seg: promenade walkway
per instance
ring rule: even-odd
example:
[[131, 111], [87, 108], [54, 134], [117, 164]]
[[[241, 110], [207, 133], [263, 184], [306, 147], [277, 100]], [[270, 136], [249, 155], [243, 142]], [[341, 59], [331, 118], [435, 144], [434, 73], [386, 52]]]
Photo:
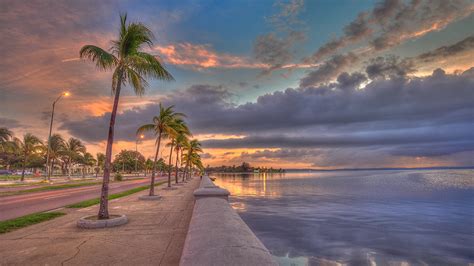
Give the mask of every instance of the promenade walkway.
[[193, 210], [194, 202], [193, 192], [199, 185], [199, 177], [182, 186], [178, 186], [176, 190], [162, 190], [166, 184], [156, 187], [156, 192], [164, 197], [158, 201], [138, 201], [138, 196], [145, 195], [147, 191], [140, 192], [126, 197], [111, 201], [109, 208], [110, 214], [127, 214], [130, 223], [119, 227], [102, 229], [80, 229], [76, 227], [76, 222], [80, 217], [97, 213], [97, 206], [76, 210], [67, 209], [68, 214], [59, 218], [5, 234], [0, 235], [0, 265], [144, 265], [178, 265], [188, 229]]

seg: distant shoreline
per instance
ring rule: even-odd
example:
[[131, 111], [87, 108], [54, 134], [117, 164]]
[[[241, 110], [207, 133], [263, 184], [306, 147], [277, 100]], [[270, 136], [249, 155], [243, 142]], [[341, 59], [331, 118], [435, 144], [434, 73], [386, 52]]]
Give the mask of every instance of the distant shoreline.
[[[287, 172], [325, 172], [348, 171], [382, 171], [405, 170], [462, 170], [466, 169], [467, 170], [471, 169], [474, 170], [474, 166], [464, 166], [458, 167], [452, 166], [454, 167], [430, 167], [408, 168], [351, 168], [329, 169], [282, 169], [286, 172], [266, 172], [264, 173], [271, 174], [281, 174]], [[260, 174], [265, 172], [252, 172], [253, 171], [245, 172], [235, 172], [215, 171], [211, 171], [208, 173], [213, 174], [217, 173], [220, 174]]]
[[297, 172], [305, 172], [309, 171], [314, 172], [320, 172], [341, 171], [366, 171], [387, 170], [457, 170], [470, 169], [474, 169], [474, 166], [462, 166], [458, 167], [452, 166], [454, 167], [429, 167], [407, 168], [351, 168], [329, 169], [285, 169], [286, 171]]

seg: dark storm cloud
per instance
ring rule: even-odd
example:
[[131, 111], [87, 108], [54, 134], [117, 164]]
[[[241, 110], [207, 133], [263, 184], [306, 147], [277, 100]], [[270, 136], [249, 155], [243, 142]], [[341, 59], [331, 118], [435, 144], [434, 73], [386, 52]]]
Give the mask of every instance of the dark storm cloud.
[[[463, 125], [439, 126], [435, 133], [430, 129], [387, 130], [373, 132], [355, 133], [336, 133], [326, 136], [302, 136], [268, 135], [252, 136], [241, 138], [210, 140], [203, 141], [203, 146], [209, 148], [310, 148], [351, 148], [356, 147], [383, 146], [387, 147], [411, 145], [415, 144], [419, 150], [432, 155], [443, 155], [442, 151], [446, 154], [456, 150], [460, 150], [461, 146], [468, 150], [474, 150], [474, 141], [472, 138], [472, 132], [473, 124], [467, 126]], [[454, 144], [457, 146], [441, 146], [428, 150], [433, 150], [433, 152], [426, 152], [427, 148], [417, 145], [430, 144]], [[404, 151], [408, 151], [409, 148], [400, 149], [400, 154]]]
[[411, 73], [415, 72], [414, 64], [411, 60], [407, 59], [401, 60], [397, 57], [393, 56], [389, 56], [387, 57], [378, 57], [370, 59], [368, 64], [366, 68], [366, 73], [370, 79], [383, 78], [390, 77], [388, 78], [405, 77]]
[[[244, 134], [248, 136], [239, 139], [207, 140], [202, 142], [205, 148], [271, 148], [302, 149], [313, 148], [316, 156], [319, 149], [332, 150], [345, 150], [344, 157], [361, 151], [378, 150], [377, 155], [385, 160], [390, 157], [381, 156], [441, 156], [474, 150], [474, 141], [472, 133], [474, 129], [474, 71], [469, 70], [459, 75], [449, 75], [439, 68], [429, 77], [407, 79], [402, 76], [383, 75], [361, 89], [357, 89], [364, 78], [362, 73], [342, 74], [339, 78], [339, 83], [305, 89], [287, 89], [258, 97], [257, 102], [235, 105], [230, 101], [231, 95], [223, 86], [195, 85], [183, 91], [171, 94], [162, 99], [165, 105], [175, 104], [176, 110], [188, 114], [189, 127], [196, 133]], [[118, 116], [116, 127], [117, 138], [123, 140], [134, 140], [135, 129], [141, 124], [148, 122], [159, 109], [155, 103], [143, 107], [127, 110]], [[65, 121], [61, 128], [69, 130], [71, 134], [89, 141], [105, 140], [108, 115], [98, 117], [91, 117], [81, 121]], [[342, 153], [334, 153], [331, 158], [340, 158]]]
[[431, 62], [445, 59], [448, 57], [454, 56], [474, 49], [474, 36], [470, 36], [454, 44], [440, 47], [432, 51], [424, 53], [416, 57], [416, 59], [425, 62]]
[[337, 81], [341, 89], [345, 88], [352, 89], [356, 88], [362, 83], [367, 80], [367, 78], [364, 74], [359, 72], [355, 72], [350, 74], [346, 72], [344, 72], [337, 77]]
[[315, 86], [321, 83], [327, 82], [338, 76], [342, 71], [350, 65], [356, 62], [358, 58], [354, 53], [350, 53], [343, 55], [336, 55], [331, 58], [321, 65], [314, 70], [308, 73], [305, 77], [300, 80], [300, 87], [306, 87]]

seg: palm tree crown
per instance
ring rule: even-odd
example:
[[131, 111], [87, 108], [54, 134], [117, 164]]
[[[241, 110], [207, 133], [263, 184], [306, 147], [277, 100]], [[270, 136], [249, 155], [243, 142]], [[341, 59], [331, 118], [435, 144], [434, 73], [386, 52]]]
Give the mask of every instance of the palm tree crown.
[[149, 83], [144, 78], [149, 77], [168, 81], [174, 79], [170, 73], [163, 67], [156, 57], [148, 53], [139, 50], [144, 45], [152, 46], [154, 37], [150, 29], [141, 23], [127, 23], [127, 15], [123, 13], [120, 17], [121, 24], [120, 27], [119, 39], [112, 41], [112, 47], [107, 51], [94, 45], [84, 45], [80, 51], [80, 57], [88, 59], [96, 63], [97, 68], [101, 70], [114, 70], [112, 78], [112, 92], [115, 93], [120, 85], [131, 84], [136, 94], [142, 95]]

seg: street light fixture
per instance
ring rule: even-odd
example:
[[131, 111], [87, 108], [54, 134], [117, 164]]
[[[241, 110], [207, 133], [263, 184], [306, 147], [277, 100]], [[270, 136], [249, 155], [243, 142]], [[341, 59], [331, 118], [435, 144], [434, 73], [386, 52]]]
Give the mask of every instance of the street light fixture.
[[62, 92], [53, 103], [52, 105], [52, 109], [50, 125], [48, 139], [48, 145], [46, 163], [46, 172], [47, 180], [50, 181], [51, 171], [49, 164], [50, 151], [51, 147], [51, 138], [54, 115], [55, 107], [56, 104], [63, 96], [66, 97], [70, 96], [70, 93], [66, 91], [67, 92]]

